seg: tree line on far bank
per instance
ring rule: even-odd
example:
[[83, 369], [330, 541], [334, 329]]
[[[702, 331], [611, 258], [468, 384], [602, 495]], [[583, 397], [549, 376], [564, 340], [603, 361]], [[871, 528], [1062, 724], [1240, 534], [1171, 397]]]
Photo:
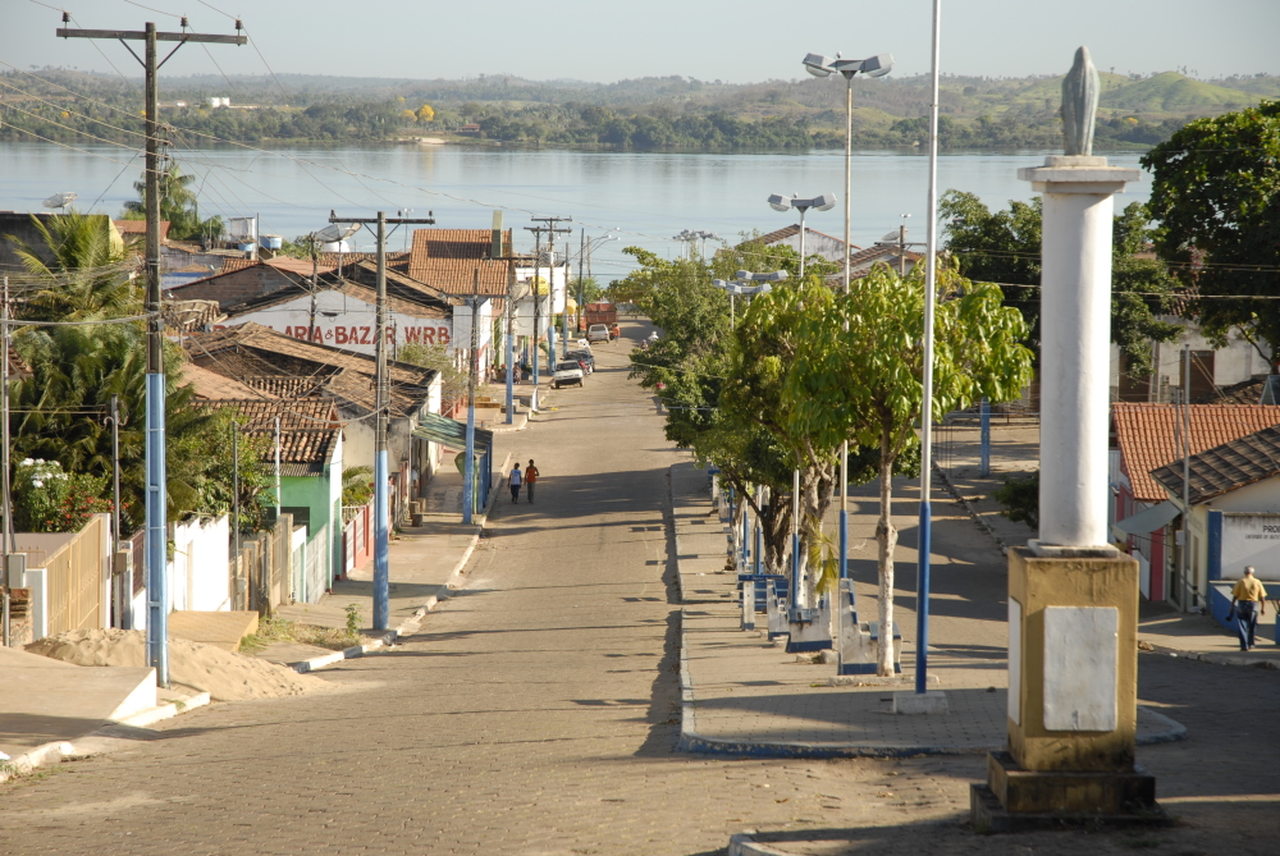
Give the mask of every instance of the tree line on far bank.
[[[732, 85], [670, 77], [606, 84], [541, 84], [509, 78], [488, 78], [478, 81], [359, 81], [326, 89], [312, 80], [285, 91], [279, 81], [167, 80], [160, 112], [170, 139], [179, 146], [198, 147], [224, 142], [255, 144], [385, 142], [432, 135], [491, 144], [626, 151], [714, 151], [842, 148], [844, 140], [843, 87], [808, 80]], [[0, 140], [92, 141], [142, 146], [141, 88], [115, 78], [57, 70], [0, 73]], [[1168, 73], [1137, 81], [1105, 74], [1104, 103], [1097, 125], [1096, 147], [1145, 149], [1164, 140], [1193, 117], [1218, 114], [1280, 92], [1280, 80], [1265, 76], [1207, 83]], [[998, 150], [1057, 147], [1061, 136], [1054, 79], [997, 80], [946, 78], [943, 88], [938, 144], [945, 150]], [[855, 131], [859, 148], [911, 148], [927, 143], [927, 100], [920, 77], [855, 83]], [[232, 93], [232, 106], [209, 107], [209, 96]]]

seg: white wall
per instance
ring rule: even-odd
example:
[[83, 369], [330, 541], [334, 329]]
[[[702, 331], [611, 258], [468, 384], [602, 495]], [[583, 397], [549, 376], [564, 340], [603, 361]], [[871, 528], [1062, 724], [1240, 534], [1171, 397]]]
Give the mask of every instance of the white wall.
[[[373, 304], [332, 290], [317, 293], [314, 320], [312, 325], [311, 298], [306, 295], [229, 318], [218, 328], [238, 325], [247, 321], [253, 321], [283, 334], [373, 356], [375, 352], [376, 311]], [[452, 354], [456, 349], [452, 320], [417, 316], [391, 309], [388, 315], [389, 335], [395, 348], [414, 343], [447, 345]], [[456, 307], [455, 312], [467, 312], [466, 307]]]
[[223, 515], [216, 519], [190, 518], [173, 526], [173, 558], [168, 567], [170, 584], [171, 606], [172, 610], [225, 611], [231, 609], [230, 564], [230, 515]]

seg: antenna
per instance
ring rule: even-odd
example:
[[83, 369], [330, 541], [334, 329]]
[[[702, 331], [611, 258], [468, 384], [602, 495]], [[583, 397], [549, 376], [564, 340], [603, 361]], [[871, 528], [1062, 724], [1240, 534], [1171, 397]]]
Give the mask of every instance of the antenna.
[[349, 223], [345, 224], [331, 223], [311, 234], [317, 240], [324, 243], [332, 243], [341, 241], [351, 236], [360, 229], [360, 223]]
[[47, 198], [41, 203], [44, 208], [57, 209], [68, 207], [72, 202], [78, 198], [78, 194], [74, 192], [63, 192], [54, 194]]

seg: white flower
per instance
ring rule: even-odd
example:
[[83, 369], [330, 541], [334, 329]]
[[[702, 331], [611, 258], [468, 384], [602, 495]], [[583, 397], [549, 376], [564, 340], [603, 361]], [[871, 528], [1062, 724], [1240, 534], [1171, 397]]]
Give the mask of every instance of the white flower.
[[33, 487], [42, 488], [44, 485], [43, 481], [38, 479], [32, 481]]

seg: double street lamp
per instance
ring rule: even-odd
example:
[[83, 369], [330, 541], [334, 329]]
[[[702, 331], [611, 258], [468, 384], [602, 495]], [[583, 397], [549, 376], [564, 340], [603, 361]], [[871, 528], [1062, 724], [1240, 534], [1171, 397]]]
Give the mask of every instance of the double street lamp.
[[785, 212], [793, 209], [799, 211], [800, 215], [799, 242], [799, 253], [800, 257], [799, 276], [803, 279], [805, 272], [805, 263], [806, 255], [805, 240], [806, 236], [805, 217], [808, 210], [827, 211], [834, 207], [837, 200], [834, 193], [825, 193], [818, 196], [806, 198], [793, 194], [789, 196], [778, 194], [771, 194], [768, 198], [768, 203], [776, 210]]
[[758, 294], [767, 293], [772, 289], [772, 283], [785, 280], [789, 277], [786, 270], [763, 273], [754, 273], [743, 269], [736, 272], [734, 280], [712, 279], [712, 285], [727, 291], [730, 297], [731, 315], [731, 328], [736, 326], [735, 296], [753, 296]]

